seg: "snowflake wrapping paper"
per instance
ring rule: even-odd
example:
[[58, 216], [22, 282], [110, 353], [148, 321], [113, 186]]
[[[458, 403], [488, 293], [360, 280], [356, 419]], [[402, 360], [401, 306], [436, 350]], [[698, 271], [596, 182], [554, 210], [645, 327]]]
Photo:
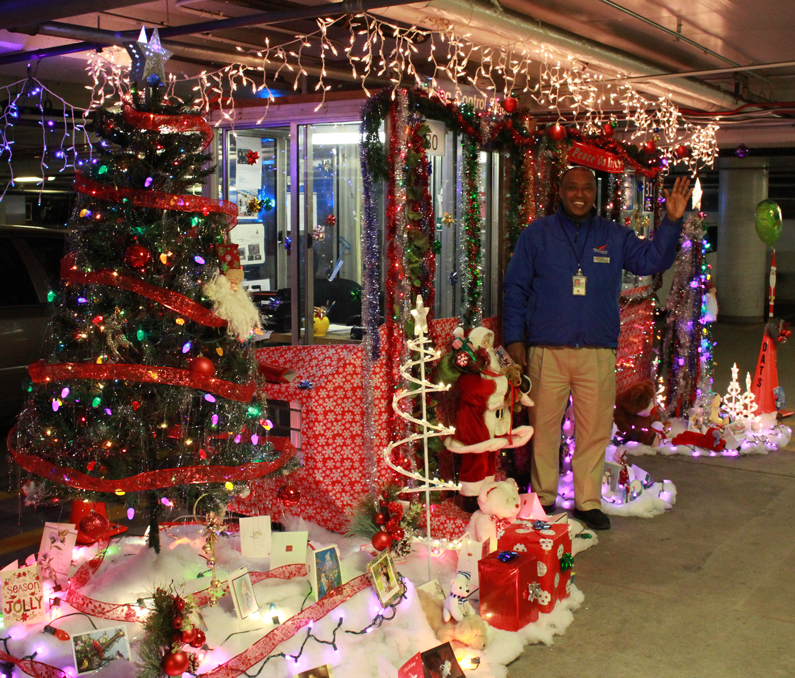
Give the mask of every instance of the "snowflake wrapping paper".
[[570, 590], [571, 570], [561, 571], [561, 560], [567, 554], [572, 555], [572, 546], [568, 524], [547, 524], [541, 529], [533, 529], [533, 521], [519, 520], [508, 527], [498, 541], [498, 551], [511, 551], [528, 554], [537, 561], [537, 569], [533, 580], [541, 586], [538, 598], [540, 612], [549, 613], [563, 600], [568, 597]]

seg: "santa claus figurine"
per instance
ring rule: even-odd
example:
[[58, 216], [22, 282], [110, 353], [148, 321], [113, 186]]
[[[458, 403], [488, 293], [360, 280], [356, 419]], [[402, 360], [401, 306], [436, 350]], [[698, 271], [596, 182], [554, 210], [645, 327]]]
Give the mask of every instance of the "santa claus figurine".
[[220, 271], [204, 286], [203, 292], [213, 303], [212, 309], [215, 314], [228, 322], [227, 330], [241, 342], [246, 341], [255, 330], [261, 329], [261, 322], [258, 310], [243, 286], [244, 275], [237, 244], [228, 243], [216, 245]]
[[460, 455], [459, 480], [461, 485], [459, 506], [471, 512], [477, 510], [477, 499], [482, 485], [494, 480], [498, 450], [526, 445], [533, 433], [532, 426], [513, 426], [513, 409], [534, 404], [528, 395], [530, 388], [529, 380], [515, 364], [502, 365], [494, 347], [494, 332], [483, 327], [477, 327], [465, 338], [460, 327], [454, 333], [452, 360], [455, 367], [461, 373], [456, 382], [459, 400], [455, 421], [455, 433], [444, 441], [450, 451]]

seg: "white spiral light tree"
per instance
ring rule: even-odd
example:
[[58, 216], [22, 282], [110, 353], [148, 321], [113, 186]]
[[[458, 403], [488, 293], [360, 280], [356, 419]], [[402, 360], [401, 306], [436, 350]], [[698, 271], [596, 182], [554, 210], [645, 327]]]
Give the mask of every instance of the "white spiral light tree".
[[[428, 422], [427, 394], [448, 391], [451, 385], [435, 384], [428, 380], [426, 374], [426, 363], [438, 360], [442, 355], [437, 349], [427, 346], [431, 343], [426, 335], [428, 330], [427, 321], [428, 309], [424, 307], [422, 297], [418, 294], [415, 307], [411, 312], [414, 319], [414, 330], [415, 338], [407, 342], [409, 350], [412, 354], [417, 353], [416, 357], [403, 363], [400, 368], [400, 374], [413, 388], [398, 390], [393, 397], [393, 409], [402, 419], [411, 424], [414, 431], [404, 438], [390, 443], [384, 450], [384, 457], [388, 466], [398, 473], [418, 483], [412, 487], [404, 487], [402, 491], [408, 493], [425, 493], [426, 533], [425, 537], [414, 537], [415, 542], [427, 544], [429, 563], [429, 579], [431, 547], [436, 546], [448, 546], [443, 540], [433, 539], [431, 533], [431, 509], [430, 492], [461, 489], [459, 484], [430, 477], [428, 440], [432, 438], [449, 436], [455, 434], [456, 429]], [[414, 443], [422, 440], [424, 473], [407, 470], [395, 464], [392, 460], [392, 450], [400, 446]], [[402, 400], [411, 399], [417, 396], [421, 399], [421, 420], [415, 417], [401, 406]], [[413, 371], [416, 366], [420, 376], [414, 376]]]

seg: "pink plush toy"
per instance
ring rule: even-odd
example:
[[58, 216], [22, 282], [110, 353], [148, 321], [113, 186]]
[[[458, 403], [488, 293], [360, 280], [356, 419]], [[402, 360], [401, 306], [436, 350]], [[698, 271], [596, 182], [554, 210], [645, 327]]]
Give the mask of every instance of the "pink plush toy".
[[513, 478], [505, 481], [484, 483], [478, 497], [479, 510], [474, 513], [467, 527], [467, 532], [477, 541], [481, 542], [490, 538], [498, 538], [510, 524], [516, 521], [519, 512], [521, 508], [521, 502], [517, 485]]

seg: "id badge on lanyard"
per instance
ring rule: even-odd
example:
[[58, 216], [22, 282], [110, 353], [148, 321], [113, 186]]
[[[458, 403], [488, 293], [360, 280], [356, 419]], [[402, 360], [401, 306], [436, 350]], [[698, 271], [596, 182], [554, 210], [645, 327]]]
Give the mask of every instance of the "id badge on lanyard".
[[576, 275], [572, 276], [572, 280], [573, 288], [572, 293], [576, 296], [586, 296], [586, 287], [587, 277], [583, 275], [581, 270], [578, 267], [578, 271]]

